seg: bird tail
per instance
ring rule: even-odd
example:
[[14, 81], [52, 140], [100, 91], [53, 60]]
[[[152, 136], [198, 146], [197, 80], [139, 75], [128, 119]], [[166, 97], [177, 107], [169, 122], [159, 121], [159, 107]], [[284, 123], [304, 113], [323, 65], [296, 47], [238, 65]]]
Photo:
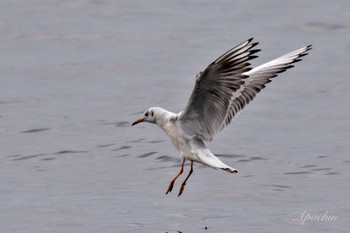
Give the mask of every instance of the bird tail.
[[200, 162], [205, 165], [209, 166], [215, 169], [221, 169], [228, 172], [233, 173], [238, 173], [238, 170], [234, 168], [229, 166], [224, 163], [218, 158], [213, 154], [211, 153], [209, 149], [207, 149], [203, 154], [205, 155], [200, 156]]
[[238, 173], [238, 170], [225, 164], [210, 151], [201, 139], [197, 138], [193, 138], [191, 141], [192, 148], [191, 155], [191, 160], [198, 162], [213, 168], [216, 169], [221, 169], [228, 172], [233, 173]]

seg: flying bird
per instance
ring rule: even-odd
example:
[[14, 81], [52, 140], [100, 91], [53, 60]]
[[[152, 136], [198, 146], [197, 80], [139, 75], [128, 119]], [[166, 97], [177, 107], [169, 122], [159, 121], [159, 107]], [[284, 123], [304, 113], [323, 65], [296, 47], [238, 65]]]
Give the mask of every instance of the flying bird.
[[178, 195], [179, 196], [183, 193], [186, 183], [193, 171], [193, 163], [196, 162], [206, 165], [215, 169], [220, 169], [232, 173], [237, 173], [238, 170], [224, 163], [218, 158], [208, 149], [207, 144], [222, 130], [229, 125], [232, 120], [247, 104], [251, 102], [258, 93], [275, 77], [288, 69], [293, 67], [293, 63], [300, 61], [312, 47], [309, 45], [282, 56], [278, 58], [251, 69], [249, 61], [257, 57], [255, 54], [261, 50], [255, 48], [258, 42], [253, 42], [253, 37], [226, 52], [209, 65], [206, 69], [197, 75], [195, 85], [192, 93], [187, 103], [182, 111], [177, 114], [158, 107], [152, 107], [145, 111], [142, 118], [138, 119], [131, 124], [134, 125], [143, 122], [153, 123], [159, 126], [169, 137], [171, 141], [180, 153], [181, 163], [181, 168], [179, 172], [171, 181], [165, 194], [167, 194], [172, 191], [175, 181], [183, 172], [186, 159], [190, 162], [190, 171], [181, 186]]

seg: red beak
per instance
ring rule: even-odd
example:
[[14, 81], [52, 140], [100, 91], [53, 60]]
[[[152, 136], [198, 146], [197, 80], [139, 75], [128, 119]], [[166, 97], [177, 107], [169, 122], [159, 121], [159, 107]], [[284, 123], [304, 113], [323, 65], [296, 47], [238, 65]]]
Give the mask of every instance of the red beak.
[[142, 122], [144, 121], [144, 118], [142, 118], [135, 120], [132, 124], [132, 126]]

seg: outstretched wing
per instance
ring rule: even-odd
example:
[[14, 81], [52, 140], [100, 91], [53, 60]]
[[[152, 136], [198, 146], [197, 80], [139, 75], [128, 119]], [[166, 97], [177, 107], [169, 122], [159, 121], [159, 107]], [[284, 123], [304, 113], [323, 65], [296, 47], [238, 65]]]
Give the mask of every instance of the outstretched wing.
[[256, 95], [258, 93], [264, 88], [267, 83], [271, 82], [271, 79], [290, 68], [295, 67], [291, 64], [302, 60], [300, 58], [308, 54], [307, 51], [311, 49], [311, 45], [310, 45], [297, 50], [282, 56], [269, 62], [259, 66], [242, 74], [250, 77], [244, 79], [244, 84], [242, 84], [238, 90], [233, 94], [229, 110], [227, 112], [224, 123], [221, 129], [227, 126], [238, 112], [242, 110], [244, 106], [251, 102]]
[[253, 49], [258, 43], [251, 43], [253, 39], [251, 38], [228, 51], [222, 55], [212, 63], [202, 72], [197, 75], [195, 87], [184, 109], [179, 115], [179, 121], [183, 130], [190, 135], [194, 135], [206, 141], [210, 141], [217, 133], [219, 133], [225, 120], [232, 101], [234, 92], [240, 89], [245, 82], [244, 80], [250, 76], [243, 74], [251, 69], [248, 61], [258, 56], [252, 55], [261, 50]]

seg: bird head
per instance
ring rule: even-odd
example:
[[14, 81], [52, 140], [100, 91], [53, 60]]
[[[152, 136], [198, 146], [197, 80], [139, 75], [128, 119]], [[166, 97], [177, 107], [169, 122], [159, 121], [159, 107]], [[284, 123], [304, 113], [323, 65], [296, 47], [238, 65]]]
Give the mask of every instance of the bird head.
[[155, 123], [156, 119], [156, 113], [157, 109], [153, 108], [150, 108], [144, 112], [143, 117], [136, 120], [132, 123], [132, 126], [137, 124], [143, 122]]

